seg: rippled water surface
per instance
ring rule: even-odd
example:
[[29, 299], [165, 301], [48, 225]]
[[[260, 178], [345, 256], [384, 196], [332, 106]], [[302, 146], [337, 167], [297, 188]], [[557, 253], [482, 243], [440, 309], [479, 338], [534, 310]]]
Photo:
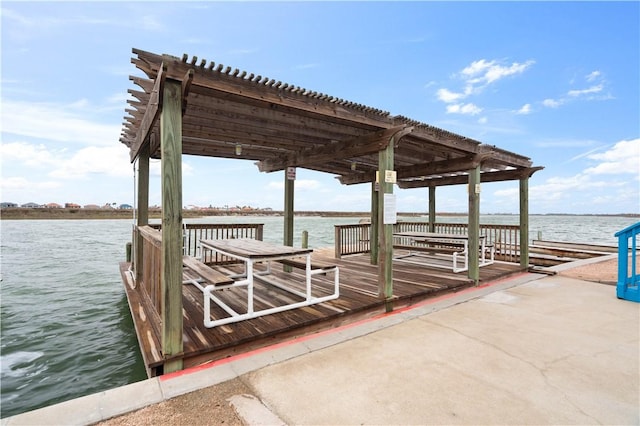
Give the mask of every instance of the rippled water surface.
[[[132, 223], [126, 220], [10, 221], [0, 221], [1, 241], [1, 332], [0, 355], [1, 412], [3, 418], [12, 415], [141, 380], [146, 378], [124, 291], [119, 274], [118, 263], [124, 260], [126, 243], [130, 240]], [[586, 216], [530, 216], [530, 236], [536, 239], [540, 231], [543, 239], [564, 241], [593, 242], [615, 245], [614, 233], [636, 222], [635, 218]], [[309, 231], [309, 242], [312, 247], [332, 246], [334, 242], [334, 224], [358, 223], [359, 218], [297, 217], [295, 221], [295, 245], [299, 245], [302, 230]], [[281, 242], [283, 231], [283, 217], [211, 217], [200, 221], [211, 223], [265, 223], [265, 241]], [[481, 223], [518, 224], [518, 216], [482, 216]], [[465, 217], [441, 217], [438, 222], [467, 222]]]

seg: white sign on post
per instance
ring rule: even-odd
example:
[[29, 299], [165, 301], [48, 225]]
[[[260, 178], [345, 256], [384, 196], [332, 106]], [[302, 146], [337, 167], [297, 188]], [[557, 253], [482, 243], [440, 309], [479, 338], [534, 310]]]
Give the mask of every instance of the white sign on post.
[[389, 193], [384, 193], [384, 201], [383, 224], [385, 225], [392, 224], [396, 224], [397, 220], [396, 199], [395, 194]]
[[386, 170], [385, 173], [385, 183], [390, 183], [395, 184], [397, 181], [397, 172], [392, 170]]
[[287, 167], [286, 174], [287, 172], [287, 179], [290, 180], [295, 180], [296, 178], [296, 168], [294, 167]]

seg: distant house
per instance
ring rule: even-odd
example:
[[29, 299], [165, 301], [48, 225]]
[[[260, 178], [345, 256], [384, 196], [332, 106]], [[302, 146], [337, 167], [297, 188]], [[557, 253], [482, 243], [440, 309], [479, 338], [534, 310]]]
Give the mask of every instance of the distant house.
[[65, 203], [65, 208], [70, 208], [77, 209], [82, 208], [81, 206], [75, 203]]
[[119, 207], [119, 209], [123, 209], [128, 210], [133, 209], [133, 207], [131, 205], [127, 204], [121, 204]]
[[13, 208], [18, 207], [18, 205], [17, 203], [7, 202], [4, 202], [0, 203], [0, 208]]
[[85, 209], [100, 209], [100, 206], [93, 204], [89, 204], [82, 207]]
[[49, 203], [45, 205], [45, 207], [50, 208], [62, 208], [63, 206], [59, 204], [55, 203]]
[[29, 202], [21, 205], [22, 208], [40, 208], [43, 206], [41, 205], [33, 202]]

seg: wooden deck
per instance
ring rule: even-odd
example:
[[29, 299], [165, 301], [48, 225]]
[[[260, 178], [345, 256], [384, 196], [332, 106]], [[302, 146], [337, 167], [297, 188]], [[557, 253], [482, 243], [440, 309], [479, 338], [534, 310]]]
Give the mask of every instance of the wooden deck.
[[[183, 284], [183, 359], [185, 368], [274, 344], [286, 340], [356, 321], [385, 312], [385, 302], [378, 297], [378, 268], [370, 264], [368, 255], [355, 255], [336, 260], [321, 250], [314, 253], [314, 259], [337, 264], [340, 269], [340, 298], [331, 301], [212, 328], [205, 328], [203, 324], [203, 296], [201, 291], [192, 285]], [[434, 296], [462, 289], [473, 285], [464, 272], [455, 274], [450, 271], [394, 261], [393, 282], [394, 293], [393, 306], [395, 310]], [[163, 363], [169, 360], [162, 357], [160, 339], [160, 318], [150, 306], [151, 302], [143, 293], [136, 288], [128, 271], [129, 263], [121, 263], [120, 267], [142, 354], [150, 377], [163, 374]], [[256, 310], [293, 302], [295, 296], [259, 281], [254, 286]], [[480, 268], [480, 282], [489, 282], [523, 271], [519, 264], [497, 262], [491, 265]], [[234, 288], [221, 291], [215, 294], [237, 310], [246, 309], [246, 288]], [[281, 265], [273, 264], [270, 279], [284, 280], [289, 284], [300, 283], [301, 290], [304, 282], [304, 271], [295, 268], [290, 272], [284, 272]], [[333, 292], [333, 275], [314, 276], [313, 284], [318, 296]], [[212, 303], [211, 314], [216, 318], [227, 315]], [[238, 267], [232, 265], [219, 268], [226, 273], [238, 273]]]

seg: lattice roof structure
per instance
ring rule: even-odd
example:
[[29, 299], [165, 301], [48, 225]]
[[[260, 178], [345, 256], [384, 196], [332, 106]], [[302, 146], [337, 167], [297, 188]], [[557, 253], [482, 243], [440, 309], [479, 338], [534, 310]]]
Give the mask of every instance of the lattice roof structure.
[[131, 80], [143, 90], [128, 90], [135, 99], [129, 100], [120, 141], [130, 149], [130, 158], [134, 161], [144, 143], [150, 143], [151, 158], [160, 157], [159, 118], [164, 80], [169, 79], [181, 81], [183, 113], [182, 130], [183, 154], [253, 160], [261, 171], [268, 172], [283, 170], [288, 166], [300, 167], [336, 175], [343, 184], [354, 184], [374, 181], [378, 163], [378, 153], [394, 135], [394, 168], [397, 173], [397, 184], [402, 188], [463, 184], [468, 182], [468, 171], [480, 166], [482, 182], [520, 179], [529, 176], [542, 167], [533, 167], [529, 158], [402, 116], [393, 116], [388, 112], [296, 86], [274, 79], [185, 55], [181, 58], [133, 49], [132, 63], [145, 74], [147, 78], [131, 76]]

